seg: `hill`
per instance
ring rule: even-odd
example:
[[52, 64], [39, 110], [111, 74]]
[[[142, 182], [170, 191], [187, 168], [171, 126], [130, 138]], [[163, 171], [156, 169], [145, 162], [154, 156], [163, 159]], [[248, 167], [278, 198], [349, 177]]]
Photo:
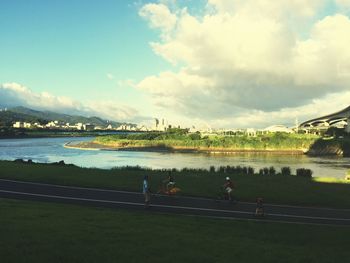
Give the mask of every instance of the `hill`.
[[119, 122], [108, 121], [96, 116], [91, 117], [87, 117], [78, 115], [71, 115], [54, 112], [48, 111], [40, 111], [31, 109], [24, 107], [16, 107], [8, 109], [7, 111], [0, 111], [0, 126], [11, 126], [14, 122], [18, 121], [29, 122], [33, 123], [34, 122], [38, 122], [43, 124], [56, 120], [60, 122], [75, 124], [76, 123], [90, 123], [96, 126], [101, 126], [103, 127], [109, 125], [107, 124], [111, 124], [114, 126], [118, 126], [124, 123]]

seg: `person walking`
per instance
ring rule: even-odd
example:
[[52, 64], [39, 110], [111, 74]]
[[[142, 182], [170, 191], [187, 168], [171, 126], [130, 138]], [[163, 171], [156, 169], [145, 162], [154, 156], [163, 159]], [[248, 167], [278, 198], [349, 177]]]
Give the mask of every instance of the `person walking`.
[[150, 199], [150, 191], [149, 184], [148, 175], [145, 175], [143, 181], [143, 192], [145, 199], [145, 207], [147, 208], [149, 207]]
[[234, 184], [230, 178], [228, 177], [226, 177], [225, 184], [224, 182], [223, 188], [228, 200], [230, 201], [228, 202], [232, 202], [233, 201], [232, 194], [234, 188]]

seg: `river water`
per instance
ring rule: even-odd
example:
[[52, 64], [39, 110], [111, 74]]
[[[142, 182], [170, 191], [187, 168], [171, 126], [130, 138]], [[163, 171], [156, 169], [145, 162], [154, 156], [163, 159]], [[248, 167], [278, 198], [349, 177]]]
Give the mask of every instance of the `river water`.
[[331, 157], [310, 157], [303, 155], [254, 154], [234, 154], [224, 155], [197, 153], [177, 153], [122, 151], [108, 151], [96, 150], [94, 151], [64, 148], [64, 144], [68, 142], [93, 140], [89, 137], [79, 138], [66, 137], [68, 138], [41, 138], [19, 139], [4, 139], [0, 140], [0, 160], [31, 159], [36, 162], [54, 162], [63, 160], [67, 163], [71, 163], [83, 167], [110, 168], [120, 166], [134, 166], [138, 165], [143, 167], [158, 168], [176, 168], [180, 169], [185, 167], [192, 168], [209, 168], [211, 165], [216, 167], [229, 165], [234, 166], [240, 165], [253, 167], [257, 172], [260, 168], [273, 166], [278, 170], [282, 167], [287, 166], [291, 167], [293, 174], [297, 168], [307, 168], [313, 170], [313, 176], [343, 178], [348, 170], [350, 170], [350, 158]]

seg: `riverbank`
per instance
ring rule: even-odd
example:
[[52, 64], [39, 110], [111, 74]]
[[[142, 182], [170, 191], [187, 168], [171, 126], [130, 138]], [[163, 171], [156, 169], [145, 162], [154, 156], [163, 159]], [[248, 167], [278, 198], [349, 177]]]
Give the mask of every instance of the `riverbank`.
[[76, 149], [83, 150], [114, 150], [114, 148], [109, 146], [99, 144], [92, 141], [87, 141], [89, 142], [68, 142], [63, 145], [66, 148]]
[[193, 134], [186, 134], [176, 135], [164, 133], [162, 134], [150, 133], [135, 135], [112, 135], [96, 137], [90, 142], [78, 143], [73, 146], [78, 149], [103, 149], [123, 151], [138, 151], [161, 152], [198, 153], [223, 154], [246, 153], [269, 153], [281, 155], [299, 155], [306, 154], [312, 156], [339, 156], [346, 157], [350, 156], [350, 139], [348, 136], [340, 137], [328, 137], [322, 138], [314, 135], [296, 134], [274, 134], [262, 135], [254, 137], [222, 136], [200, 137], [193, 137]]
[[172, 169], [150, 169], [138, 167], [123, 167], [111, 169], [82, 168], [70, 165], [30, 163], [4, 161], [0, 161], [1, 179], [18, 180], [65, 185], [133, 191], [140, 192], [143, 175], [149, 175], [152, 192], [157, 192], [163, 180], [167, 178], [169, 170], [174, 177], [177, 185], [181, 190], [181, 195], [213, 198], [217, 198], [226, 176], [230, 177], [234, 182], [236, 186], [234, 193], [240, 201], [255, 202], [257, 197], [264, 197], [266, 203], [343, 208], [350, 209], [350, 186], [349, 181], [339, 179], [309, 178], [287, 174], [283, 175], [278, 171], [264, 175], [242, 167], [233, 167], [229, 169], [226, 167], [207, 170], [203, 169], [184, 169], [180, 170]]

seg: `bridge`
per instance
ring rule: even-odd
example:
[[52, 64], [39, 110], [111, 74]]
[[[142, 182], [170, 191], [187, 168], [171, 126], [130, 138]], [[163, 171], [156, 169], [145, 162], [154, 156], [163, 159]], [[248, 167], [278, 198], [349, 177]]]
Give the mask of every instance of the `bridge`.
[[343, 123], [345, 127], [346, 124], [346, 131], [350, 133], [350, 106], [338, 112], [328, 115], [313, 119], [307, 121], [300, 124], [299, 128], [301, 129], [322, 128], [337, 125], [335, 124]]

